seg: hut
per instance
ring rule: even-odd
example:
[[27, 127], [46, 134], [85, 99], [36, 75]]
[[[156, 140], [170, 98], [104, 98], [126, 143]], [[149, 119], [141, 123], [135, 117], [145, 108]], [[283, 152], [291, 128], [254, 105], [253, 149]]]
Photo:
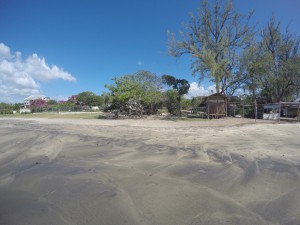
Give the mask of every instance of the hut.
[[227, 96], [223, 94], [219, 93], [215, 93], [207, 97], [206, 102], [206, 111], [208, 118], [218, 118], [222, 117], [227, 116], [227, 112], [226, 108], [227, 104]]

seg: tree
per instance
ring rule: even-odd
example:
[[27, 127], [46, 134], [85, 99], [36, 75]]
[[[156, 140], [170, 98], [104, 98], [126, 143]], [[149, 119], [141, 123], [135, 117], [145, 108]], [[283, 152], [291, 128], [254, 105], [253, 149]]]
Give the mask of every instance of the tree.
[[13, 110], [16, 110], [14, 111], [19, 110], [20, 110], [20, 109], [23, 104], [24, 103], [15, 103], [13, 106]]
[[[175, 90], [176, 91], [177, 109], [176, 111], [168, 111], [172, 113], [176, 112], [175, 113], [175, 114], [180, 115], [181, 113], [181, 101], [182, 95], [187, 94], [190, 87], [190, 85], [188, 81], [184, 79], [177, 79], [174, 77], [170, 75], [163, 75], [162, 78], [163, 83], [169, 86], [172, 86], [173, 90]], [[170, 96], [170, 94], [172, 93], [168, 93], [169, 98]]]
[[177, 106], [178, 102], [177, 99], [177, 95], [178, 95], [176, 90], [167, 90], [164, 94], [164, 103], [167, 108], [169, 113], [176, 115], [178, 114], [177, 110]]
[[246, 78], [244, 84], [244, 88], [254, 97], [264, 97], [268, 102], [291, 101], [295, 97], [300, 87], [300, 53], [299, 49], [300, 39], [291, 33], [287, 27], [283, 33], [280, 28], [280, 24], [275, 22], [275, 17], [273, 16], [261, 33], [261, 40], [256, 44], [252, 46], [246, 51], [244, 53], [243, 71]]
[[47, 107], [47, 101], [46, 101], [42, 99], [35, 99], [30, 101], [30, 106], [31, 112], [39, 112], [44, 111]]
[[81, 104], [79, 105], [94, 106], [99, 106], [103, 104], [103, 100], [101, 96], [98, 96], [94, 93], [89, 91], [85, 91], [78, 94], [76, 100]]
[[97, 96], [99, 95], [95, 96], [94, 96], [91, 101], [90, 106], [102, 106], [104, 102], [104, 98], [103, 100], [102, 96]]
[[299, 46], [300, 42], [299, 38], [291, 33], [288, 28], [283, 32], [281, 31], [279, 22], [277, 24], [273, 15], [266, 28], [262, 32], [262, 40], [260, 46], [262, 50], [261, 58], [260, 60], [264, 62], [265, 73], [258, 77], [262, 86], [262, 94], [276, 102], [283, 101], [291, 101], [295, 96], [300, 86], [300, 50]]
[[162, 87], [161, 79], [154, 74], [148, 71], [139, 71], [136, 73], [113, 78], [114, 84], [104, 86], [110, 90], [111, 105], [110, 108], [113, 109], [124, 111], [129, 114], [136, 114], [140, 116], [146, 111], [150, 114], [156, 113], [161, 100], [161, 93], [160, 91]]
[[192, 99], [190, 99], [182, 98], [181, 103], [181, 107], [186, 110], [188, 110], [192, 105]]
[[56, 102], [58, 101], [51, 99], [47, 102], [49, 106], [50, 105], [54, 105], [58, 103]]
[[77, 103], [77, 95], [72, 95], [72, 96], [68, 98], [68, 102], [75, 103], [73, 104]]
[[231, 0], [224, 4], [222, 0], [216, 0], [216, 4], [212, 6], [208, 4], [207, 0], [202, 0], [201, 8], [198, 11], [196, 16], [191, 13], [189, 23], [184, 26], [184, 31], [180, 31], [181, 40], [177, 41], [174, 33], [169, 34], [169, 41], [168, 46], [170, 56], [178, 57], [187, 54], [192, 56], [192, 61], [191, 68], [193, 72], [193, 75], [200, 73], [199, 79], [208, 78], [215, 83], [217, 93], [221, 92], [226, 93], [229, 89], [238, 82], [236, 71], [238, 71], [239, 61], [239, 56], [244, 48], [245, 50], [251, 43], [253, 39], [253, 27], [249, 27], [249, 21], [252, 16], [253, 12], [250, 12], [248, 16], [244, 16], [234, 11], [232, 2]]
[[103, 100], [103, 107], [104, 111], [108, 111], [109, 110], [113, 100], [111, 95], [112, 94], [108, 93], [105, 92], [101, 94], [101, 96]]
[[2, 102], [0, 104], [0, 114], [11, 114], [13, 110], [13, 106], [9, 104]]
[[263, 61], [261, 48], [259, 43], [256, 43], [244, 51], [241, 60], [239, 71], [240, 77], [242, 77], [242, 85], [239, 86], [245, 89], [243, 90], [248, 92], [250, 98], [252, 99], [251, 102], [258, 97], [261, 97], [261, 92], [262, 88], [261, 83], [259, 78], [262, 74], [266, 74], [267, 73], [264, 60]]

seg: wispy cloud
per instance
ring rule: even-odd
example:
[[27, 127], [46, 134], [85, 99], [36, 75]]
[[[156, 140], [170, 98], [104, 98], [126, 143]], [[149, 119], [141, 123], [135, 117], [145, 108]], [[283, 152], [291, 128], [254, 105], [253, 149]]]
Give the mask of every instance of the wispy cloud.
[[22, 58], [21, 52], [17, 52], [14, 54], [12, 54], [9, 47], [2, 43], [0, 43], [0, 101], [5, 101], [14, 99], [17, 100], [24, 98], [26, 96], [34, 94], [38, 94], [42, 92], [40, 85], [40, 83], [49, 81], [57, 79], [61, 79], [67, 81], [75, 81], [76, 79], [74, 76], [55, 65], [49, 66], [44, 58], [40, 57], [36, 54], [31, 55], [25, 59]]
[[142, 61], [138, 61], [137, 64], [139, 66], [143, 65], [143, 62]]

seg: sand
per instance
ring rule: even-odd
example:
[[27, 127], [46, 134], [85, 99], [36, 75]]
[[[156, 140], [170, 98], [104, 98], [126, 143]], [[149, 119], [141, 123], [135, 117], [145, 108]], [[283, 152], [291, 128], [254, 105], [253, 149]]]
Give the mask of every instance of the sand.
[[263, 120], [256, 123], [252, 120], [236, 119], [191, 122], [154, 120], [79, 120], [57, 119], [0, 119], [0, 225], [120, 225], [124, 224], [137, 225], [212, 225], [218, 224], [255, 225], [300, 225], [300, 124], [274, 124]]

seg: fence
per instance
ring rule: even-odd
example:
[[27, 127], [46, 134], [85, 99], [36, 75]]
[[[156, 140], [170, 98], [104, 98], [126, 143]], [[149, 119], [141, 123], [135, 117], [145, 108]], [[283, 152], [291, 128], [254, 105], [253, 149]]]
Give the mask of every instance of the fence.
[[243, 102], [227, 102], [227, 116], [234, 117], [250, 118], [257, 119], [263, 119], [264, 107], [265, 104], [259, 103], [254, 102], [251, 104]]
[[[243, 102], [227, 102], [226, 107], [226, 117], [238, 117], [245, 118], [262, 119], [291, 121], [295, 121], [300, 122], [300, 102], [284, 102], [269, 104], [264, 104], [260, 102], [258, 103], [255, 101], [251, 104]], [[203, 118], [208, 118], [207, 111], [208, 110], [206, 106], [202, 107], [194, 107], [191, 113], [200, 115]]]
[[278, 110], [280, 113], [279, 120], [295, 121], [299, 122], [300, 118], [300, 102], [281, 102], [278, 104], [279, 110]]

